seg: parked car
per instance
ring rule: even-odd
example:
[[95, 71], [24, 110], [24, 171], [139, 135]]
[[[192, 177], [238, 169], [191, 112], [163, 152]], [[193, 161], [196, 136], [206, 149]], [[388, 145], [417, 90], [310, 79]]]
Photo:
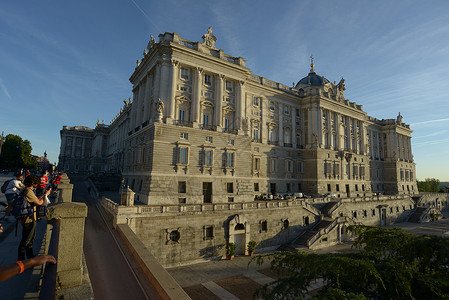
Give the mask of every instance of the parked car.
[[324, 195], [324, 198], [336, 198], [336, 194], [334, 193], [328, 193]]

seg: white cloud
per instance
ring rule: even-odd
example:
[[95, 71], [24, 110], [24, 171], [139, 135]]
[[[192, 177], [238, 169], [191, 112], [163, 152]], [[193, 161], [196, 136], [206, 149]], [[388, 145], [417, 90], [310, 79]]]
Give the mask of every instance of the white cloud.
[[12, 100], [12, 98], [7, 88], [4, 84], [2, 78], [0, 78], [0, 87], [4, 93], [8, 98], [10, 100]]
[[436, 123], [447, 121], [449, 121], [449, 118], [441, 118], [443, 119], [431, 120], [425, 121], [413, 123], [410, 125], [413, 126], [426, 125]]

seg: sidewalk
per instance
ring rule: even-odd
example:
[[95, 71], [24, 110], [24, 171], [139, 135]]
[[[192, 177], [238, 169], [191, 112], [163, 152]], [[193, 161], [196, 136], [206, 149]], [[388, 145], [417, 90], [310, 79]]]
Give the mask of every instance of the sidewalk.
[[[42, 266], [41, 266], [25, 270], [22, 274], [19, 274], [3, 282], [0, 282], [0, 300], [7, 299], [35, 299], [38, 295], [39, 282], [42, 270]], [[6, 221], [2, 221], [3, 233], [0, 233], [0, 265], [5, 265], [17, 262], [17, 251], [21, 238], [22, 227], [18, 223], [17, 238], [15, 234], [16, 222], [14, 218], [10, 217], [10, 222]], [[36, 255], [44, 252], [44, 249], [40, 249], [39, 245], [43, 245], [43, 241], [46, 230], [46, 220], [42, 220], [37, 223], [36, 238], [34, 244], [34, 251]]]
[[[32, 268], [26, 270], [21, 274], [15, 276], [3, 282], [0, 282], [0, 300], [25, 299], [35, 299], [38, 295], [38, 290], [40, 277], [42, 270], [42, 266], [38, 267]], [[14, 217], [8, 217], [1, 221], [0, 221], [3, 227], [3, 231], [0, 235], [0, 265], [5, 265], [17, 262], [17, 252], [20, 241], [21, 240], [22, 228], [21, 224], [17, 224], [17, 237], [16, 234], [16, 221]], [[44, 249], [40, 249], [40, 245], [43, 245], [44, 238], [46, 231], [46, 220], [42, 220], [37, 222], [36, 236], [34, 244], [34, 251], [36, 255], [44, 252]], [[13, 174], [11, 173], [8, 175], [0, 174], [0, 186], [7, 180], [13, 178]], [[4, 194], [0, 193], [0, 202], [7, 202]]]

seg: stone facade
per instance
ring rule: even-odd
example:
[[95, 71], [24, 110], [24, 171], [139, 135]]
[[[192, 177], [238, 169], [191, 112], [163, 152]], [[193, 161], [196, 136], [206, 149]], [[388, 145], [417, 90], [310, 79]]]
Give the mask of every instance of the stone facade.
[[369, 196], [374, 193], [391, 194], [412, 194], [417, 192], [415, 172], [410, 140], [412, 130], [403, 122], [400, 113], [396, 119], [376, 119], [368, 116], [361, 106], [344, 98], [345, 82], [333, 83], [315, 72], [312, 58], [311, 71], [292, 88], [253, 74], [246, 66], [242, 57], [232, 57], [215, 48], [216, 37], [209, 31], [203, 38], [203, 42], [192, 42], [182, 38], [176, 33], [159, 34], [159, 42], [151, 39], [130, 80], [133, 85], [133, 100], [128, 99], [110, 125], [97, 124], [95, 129], [65, 126], [61, 132], [60, 166], [67, 170], [121, 172], [127, 184], [134, 190], [139, 201], [149, 204], [253, 201], [255, 194], [303, 192], [312, 195], [335, 193], [337, 197]]
[[[237, 253], [244, 254], [247, 242], [254, 239], [258, 244], [258, 251], [271, 250], [290, 243], [319, 248], [347, 239], [345, 227], [352, 224], [382, 225], [407, 220], [415, 208], [411, 196], [418, 192], [410, 140], [412, 131], [399, 114], [396, 119], [378, 119], [368, 116], [361, 106], [345, 98], [345, 81], [332, 82], [316, 73], [312, 58], [310, 73], [290, 87], [254, 74], [246, 67], [244, 58], [230, 56], [215, 47], [216, 38], [209, 27], [201, 42], [193, 42], [180, 37], [177, 33], [160, 33], [158, 41], [151, 38], [130, 79], [133, 86], [133, 97], [124, 101], [124, 105], [109, 126], [98, 123], [95, 129], [65, 126], [61, 132], [60, 166], [70, 170], [121, 173], [125, 184], [135, 195], [136, 205], [118, 205], [104, 198], [103, 205], [113, 217], [115, 224], [128, 224], [158, 260], [166, 266], [222, 256], [226, 242], [235, 242], [238, 246]], [[255, 196], [262, 194], [304, 193], [315, 198], [275, 201], [255, 201]], [[320, 228], [309, 239], [300, 242], [301, 234], [314, 228]], [[127, 195], [122, 195], [125, 203], [133, 203]], [[322, 198], [330, 192], [336, 198]]]

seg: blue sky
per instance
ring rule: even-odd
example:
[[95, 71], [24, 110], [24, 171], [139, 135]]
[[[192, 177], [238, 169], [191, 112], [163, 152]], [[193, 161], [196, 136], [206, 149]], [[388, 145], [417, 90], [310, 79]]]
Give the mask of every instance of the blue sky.
[[165, 32], [178, 32], [181, 37], [198, 42], [210, 25], [217, 38], [216, 46], [231, 55], [244, 57], [253, 73], [290, 86], [308, 74], [310, 61], [309, 56], [314, 54], [316, 72], [337, 83], [343, 76], [346, 81], [346, 98], [361, 104], [368, 115], [379, 118], [396, 118], [399, 112], [414, 131], [412, 143], [418, 179], [433, 177], [445, 181], [449, 181], [449, 48], [449, 1], [288, 1], [200, 1], [88, 0], [72, 1], [41, 0], [37, 1], [2, 1], [0, 8], [0, 131], [19, 135], [31, 141], [34, 155], [42, 155], [46, 149], [51, 162], [57, 162], [60, 144], [59, 130], [65, 125], [80, 125], [94, 127], [98, 118], [108, 124], [121, 107], [123, 99], [132, 96], [129, 79], [150, 37]]

